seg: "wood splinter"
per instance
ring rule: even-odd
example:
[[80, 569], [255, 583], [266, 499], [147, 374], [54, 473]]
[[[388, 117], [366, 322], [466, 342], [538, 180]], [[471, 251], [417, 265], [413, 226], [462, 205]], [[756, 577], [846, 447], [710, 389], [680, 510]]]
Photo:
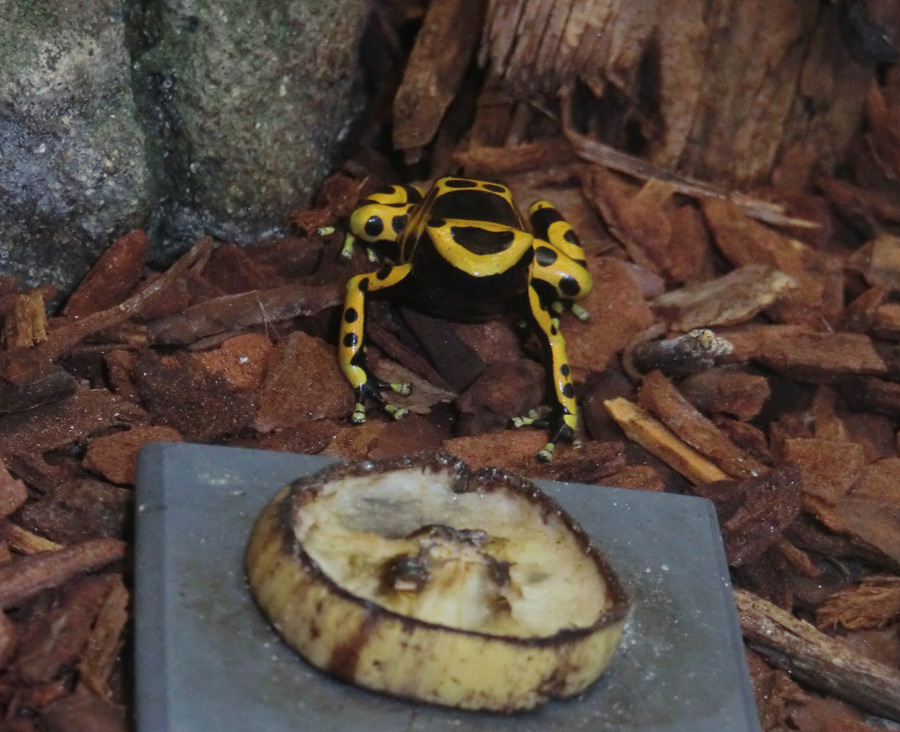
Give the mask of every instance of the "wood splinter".
[[710, 483], [722, 480], [726, 480], [730, 477], [713, 463], [685, 443], [660, 422], [639, 406], [620, 397], [603, 402], [606, 409], [624, 431], [628, 438], [640, 445], [695, 484]]

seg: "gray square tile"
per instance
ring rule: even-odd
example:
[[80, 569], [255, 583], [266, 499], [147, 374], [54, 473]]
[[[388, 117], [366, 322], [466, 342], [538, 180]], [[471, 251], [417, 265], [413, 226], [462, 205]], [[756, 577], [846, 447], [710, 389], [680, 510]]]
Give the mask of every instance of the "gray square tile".
[[256, 515], [285, 483], [327, 465], [328, 458], [221, 447], [180, 444], [154, 444], [141, 450], [137, 491], [136, 604], [136, 706], [139, 732], [336, 731], [405, 731], [542, 732], [546, 730], [608, 732], [759, 732], [759, 727], [725, 560], [712, 504], [702, 499], [584, 485], [536, 481], [581, 523], [613, 565], [633, 604], [618, 656], [601, 680], [576, 699], [550, 703], [535, 711], [511, 716], [457, 711], [392, 699], [332, 680], [306, 664], [278, 638], [254, 604], [243, 575], [244, 548]]

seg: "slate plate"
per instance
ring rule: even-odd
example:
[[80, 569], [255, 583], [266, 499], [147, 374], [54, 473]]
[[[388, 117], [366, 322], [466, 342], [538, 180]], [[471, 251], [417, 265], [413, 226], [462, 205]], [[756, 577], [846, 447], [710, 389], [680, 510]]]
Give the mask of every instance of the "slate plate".
[[136, 711], [139, 732], [242, 732], [252, 730], [309, 732], [403, 731], [530, 732], [590, 730], [594, 732], [759, 732], [759, 726], [721, 542], [711, 504], [705, 499], [547, 481], [537, 482], [582, 524], [614, 567], [633, 604], [617, 657], [601, 680], [577, 698], [513, 716], [464, 712], [397, 700], [332, 680], [309, 666], [279, 639], [256, 607], [246, 585], [243, 568], [244, 548], [255, 517], [283, 484], [327, 465], [327, 458], [233, 448], [158, 443], [142, 449], [138, 467], [136, 545]]

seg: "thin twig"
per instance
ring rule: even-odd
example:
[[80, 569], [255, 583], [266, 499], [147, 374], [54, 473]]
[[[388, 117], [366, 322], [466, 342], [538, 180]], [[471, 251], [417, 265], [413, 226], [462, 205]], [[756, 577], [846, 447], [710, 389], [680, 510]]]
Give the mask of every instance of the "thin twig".
[[738, 206], [750, 217], [774, 225], [812, 229], [821, 227], [819, 223], [805, 219], [786, 215], [783, 206], [737, 192], [727, 192], [707, 182], [681, 175], [668, 169], [622, 151], [581, 134], [575, 130], [571, 116], [570, 97], [564, 93], [560, 98], [562, 132], [580, 158], [642, 180], [656, 179], [671, 184], [677, 193], [697, 198], [708, 197], [728, 200]]

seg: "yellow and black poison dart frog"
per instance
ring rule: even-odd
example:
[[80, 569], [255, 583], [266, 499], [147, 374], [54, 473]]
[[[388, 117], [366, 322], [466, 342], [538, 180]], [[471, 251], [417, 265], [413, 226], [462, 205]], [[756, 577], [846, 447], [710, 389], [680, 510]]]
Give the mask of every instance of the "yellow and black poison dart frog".
[[341, 369], [354, 388], [357, 400], [351, 419], [355, 424], [366, 421], [365, 402], [370, 398], [398, 418], [407, 411], [385, 401], [381, 394], [382, 388], [408, 394], [407, 384], [386, 384], [373, 375], [366, 364], [364, 346], [366, 297], [376, 293], [405, 301], [431, 314], [458, 320], [484, 320], [514, 309], [532, 322], [542, 344], [553, 394], [553, 410], [546, 420], [524, 417], [514, 420], [515, 425], [531, 424], [549, 428], [549, 440], [537, 456], [544, 461], [551, 460], [557, 440], [573, 440], [577, 421], [577, 406], [563, 337], [560, 333], [558, 315], [565, 301], [582, 320], [588, 315], [574, 302], [590, 293], [593, 284], [585, 265], [585, 254], [574, 232], [552, 204], [542, 200], [529, 207], [530, 234], [506, 185], [469, 179], [448, 177], [437, 180], [426, 195], [415, 186], [394, 186], [371, 195], [352, 215], [343, 254], [350, 255], [355, 237], [380, 247], [393, 265], [349, 279], [341, 326], [338, 357]]

